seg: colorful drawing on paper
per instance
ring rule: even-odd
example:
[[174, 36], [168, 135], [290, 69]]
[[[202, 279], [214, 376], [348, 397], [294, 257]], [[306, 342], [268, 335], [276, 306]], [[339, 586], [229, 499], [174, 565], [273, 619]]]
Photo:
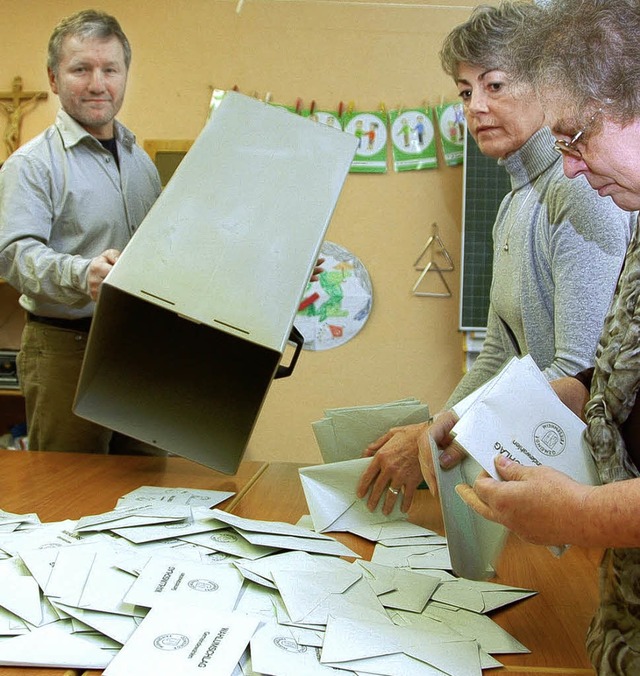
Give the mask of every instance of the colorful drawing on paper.
[[323, 269], [318, 281], [309, 283], [298, 310], [294, 324], [304, 337], [304, 349], [313, 350], [326, 350], [343, 344], [352, 338], [362, 329], [368, 318], [372, 304], [372, 288], [369, 275], [361, 261], [357, 257], [341, 246], [331, 242], [324, 242], [320, 255], [324, 258]]

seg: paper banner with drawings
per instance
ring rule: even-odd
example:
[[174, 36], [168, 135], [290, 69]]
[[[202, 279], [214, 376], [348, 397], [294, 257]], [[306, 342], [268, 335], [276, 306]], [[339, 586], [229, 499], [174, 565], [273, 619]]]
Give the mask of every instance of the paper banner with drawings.
[[464, 155], [464, 144], [466, 124], [462, 104], [458, 102], [452, 103], [441, 104], [435, 107], [440, 134], [443, 155], [448, 166], [455, 166], [463, 163]]
[[318, 282], [309, 282], [293, 324], [304, 337], [304, 349], [313, 350], [324, 350], [342, 345], [358, 333], [367, 321], [372, 306], [372, 287], [369, 275], [361, 261], [353, 254], [341, 246], [331, 242], [325, 241], [322, 246], [320, 254], [325, 260], [322, 266], [324, 270], [319, 276]]
[[312, 112], [308, 111], [308, 118], [324, 125], [338, 129], [342, 129], [342, 124], [338, 112], [334, 111], [316, 110]]
[[432, 110], [425, 108], [416, 108], [407, 110], [403, 109], [389, 111], [390, 132], [392, 143], [394, 168], [397, 172], [433, 168], [437, 167], [437, 155]]
[[354, 173], [387, 173], [387, 136], [386, 113], [376, 112], [363, 112], [357, 113], [347, 112], [344, 116], [344, 131], [355, 135], [358, 140], [358, 145], [350, 171]]

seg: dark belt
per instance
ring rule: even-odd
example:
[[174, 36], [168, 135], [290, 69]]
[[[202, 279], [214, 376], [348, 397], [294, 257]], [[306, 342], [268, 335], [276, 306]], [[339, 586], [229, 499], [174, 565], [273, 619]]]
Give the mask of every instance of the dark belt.
[[30, 313], [27, 313], [28, 320], [31, 321], [69, 330], [83, 332], [88, 332], [90, 328], [92, 319], [91, 317], [87, 317], [78, 319], [67, 319], [41, 316]]

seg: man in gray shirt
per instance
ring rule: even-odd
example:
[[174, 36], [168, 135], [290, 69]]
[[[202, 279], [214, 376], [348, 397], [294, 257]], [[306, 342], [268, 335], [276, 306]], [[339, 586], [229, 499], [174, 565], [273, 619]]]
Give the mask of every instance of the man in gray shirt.
[[26, 402], [29, 448], [37, 450], [92, 452], [146, 452], [148, 447], [73, 415], [72, 406], [94, 307], [102, 282], [159, 195], [161, 186], [155, 166], [135, 141], [134, 135], [115, 119], [124, 99], [131, 54], [130, 44], [115, 17], [88, 9], [61, 20], [49, 39], [48, 72], [51, 89], [59, 97], [61, 108], [53, 125], [13, 153], [0, 169], [0, 275], [21, 293], [20, 303], [28, 313], [18, 360], [18, 374]]

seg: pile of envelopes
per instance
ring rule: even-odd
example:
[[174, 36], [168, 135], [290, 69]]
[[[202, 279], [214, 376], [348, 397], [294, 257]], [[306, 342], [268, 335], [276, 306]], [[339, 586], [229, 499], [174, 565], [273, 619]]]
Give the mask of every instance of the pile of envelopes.
[[382, 404], [328, 409], [324, 411], [325, 418], [312, 423], [312, 428], [324, 462], [329, 463], [361, 457], [366, 447], [393, 427], [429, 421], [430, 415], [428, 405], [414, 398], [406, 399]]
[[[438, 534], [408, 522], [402, 515], [363, 511], [352, 496], [365, 459], [345, 468], [345, 462], [300, 470], [311, 513], [296, 525], [242, 518], [216, 508], [231, 493], [188, 489], [142, 487], [121, 498], [111, 512], [58, 523], [41, 523], [37, 516], [0, 512], [0, 665], [11, 665], [103, 669], [106, 676], [129, 676], [135, 673], [168, 676], [208, 673], [220, 676], [346, 674], [442, 674], [450, 676], [479, 676], [483, 670], [501, 665], [492, 655], [529, 651], [487, 616], [491, 611], [536, 593], [529, 590], [456, 578], [450, 572], [446, 541]], [[321, 532], [332, 528], [352, 532], [376, 542], [372, 561], [365, 561], [343, 544]], [[333, 514], [321, 505], [328, 495], [333, 505]]]

